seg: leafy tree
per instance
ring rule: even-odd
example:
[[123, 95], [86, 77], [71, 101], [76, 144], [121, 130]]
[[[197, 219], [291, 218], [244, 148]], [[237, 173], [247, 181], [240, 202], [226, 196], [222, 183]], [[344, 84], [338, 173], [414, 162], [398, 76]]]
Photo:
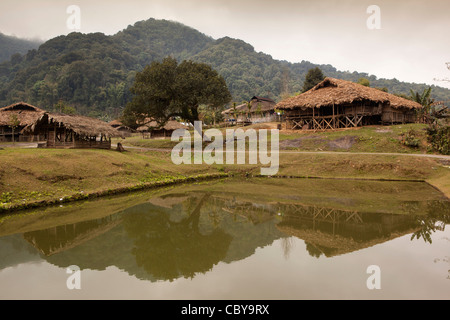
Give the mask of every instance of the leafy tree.
[[204, 105], [210, 108], [225, 105], [232, 99], [224, 80], [219, 74], [208, 65], [185, 60], [180, 64], [173, 58], [169, 57], [160, 62], [153, 62], [137, 75], [134, 83], [130, 90], [134, 96], [132, 100], [126, 107], [124, 111], [123, 121], [130, 127], [136, 127], [136, 123], [142, 123], [147, 119], [152, 119], [162, 126], [171, 118], [178, 117], [192, 124], [199, 119], [199, 106]]
[[370, 81], [366, 78], [360, 78], [357, 83], [364, 86], [369, 87], [370, 87]]
[[410, 90], [410, 99], [422, 105], [423, 109], [419, 111], [419, 116], [424, 122], [428, 122], [431, 111], [432, 104], [434, 103], [434, 99], [431, 98], [432, 87], [428, 87], [430, 88], [426, 89], [421, 93]]
[[14, 114], [14, 113], [10, 115], [9, 124], [12, 130], [12, 142], [15, 143], [15, 130], [20, 124], [20, 120], [18, 118], [17, 114]]
[[311, 89], [319, 83], [325, 79], [325, 77], [322, 72], [320, 68], [316, 67], [317, 68], [310, 69], [306, 75], [302, 91], [303, 93]]
[[57, 112], [70, 115], [76, 115], [77, 113], [76, 109], [74, 107], [66, 105], [63, 100], [59, 100], [59, 101], [55, 106], [54, 110]]

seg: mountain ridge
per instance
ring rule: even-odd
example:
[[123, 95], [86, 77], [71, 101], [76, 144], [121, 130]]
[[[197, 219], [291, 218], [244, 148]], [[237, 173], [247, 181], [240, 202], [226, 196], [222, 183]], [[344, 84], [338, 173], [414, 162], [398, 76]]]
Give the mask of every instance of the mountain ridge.
[[[233, 101], [240, 103], [255, 95], [264, 96], [279, 101], [282, 97], [300, 92], [307, 70], [318, 66], [326, 76], [357, 82], [360, 77], [368, 78], [372, 87], [386, 88], [392, 93], [409, 94], [410, 89], [421, 92], [430, 85], [403, 82], [396, 79], [379, 79], [374, 75], [361, 72], [352, 72], [340, 71], [330, 65], [320, 65], [305, 61], [294, 63], [275, 59], [268, 54], [256, 51], [252, 45], [242, 40], [229, 37], [214, 39], [188, 26], [175, 21], [151, 19], [139, 21], [111, 36], [98, 32], [86, 34], [72, 33], [56, 37], [45, 42], [35, 49], [0, 64], [0, 105], [5, 105], [22, 100], [50, 110], [62, 100], [64, 104], [72, 106], [81, 114], [110, 120], [118, 117], [126, 103], [132, 99], [129, 89], [133, 82], [135, 74], [153, 61], [158, 61], [169, 55], [179, 60], [191, 60], [209, 64], [223, 76], [233, 96]], [[438, 100], [450, 100], [450, 90], [432, 85], [434, 98]]]

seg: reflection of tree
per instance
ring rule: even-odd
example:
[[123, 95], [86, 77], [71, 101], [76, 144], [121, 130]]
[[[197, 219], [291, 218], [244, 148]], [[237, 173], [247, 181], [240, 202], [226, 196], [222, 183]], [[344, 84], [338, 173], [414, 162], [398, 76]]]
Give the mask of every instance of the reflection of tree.
[[[181, 276], [191, 278], [198, 272], [206, 272], [225, 257], [232, 237], [219, 228], [206, 235], [202, 234], [199, 230], [200, 210], [210, 196], [206, 194], [198, 201], [188, 217], [179, 222], [173, 222], [167, 213], [159, 211], [126, 214], [124, 218], [124, 226], [130, 237], [134, 239], [135, 246], [132, 251], [138, 265], [157, 278], [171, 281]], [[187, 207], [192, 207], [192, 202], [190, 201]]]
[[425, 216], [420, 216], [416, 217], [416, 222], [420, 229], [413, 233], [411, 237], [411, 241], [415, 238], [419, 239], [422, 238], [426, 242], [432, 243], [431, 235], [437, 231], [445, 231], [445, 225], [450, 223], [450, 210], [449, 206], [448, 201], [434, 201], [429, 204], [428, 210], [429, 214]]
[[336, 249], [332, 248], [330, 248], [316, 244], [313, 244], [305, 241], [306, 247], [306, 249], [310, 255], [311, 256], [317, 258], [318, 258], [322, 255], [326, 256], [326, 257], [334, 255], [332, 254], [337, 251]]

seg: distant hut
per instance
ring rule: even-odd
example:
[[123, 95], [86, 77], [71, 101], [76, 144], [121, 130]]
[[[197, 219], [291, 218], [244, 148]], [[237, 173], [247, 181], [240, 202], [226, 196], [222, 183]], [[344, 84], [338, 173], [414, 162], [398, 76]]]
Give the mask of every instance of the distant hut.
[[111, 149], [111, 137], [122, 137], [123, 135], [109, 124], [98, 119], [82, 116], [51, 113], [46, 112], [32, 124], [23, 129], [23, 133], [45, 136], [46, 143], [40, 147], [55, 148], [86, 148]]
[[110, 126], [114, 128], [118, 131], [121, 132], [124, 137], [128, 137], [135, 133], [136, 131], [129, 127], [124, 125], [123, 124], [121, 121], [116, 119], [110, 122], [109, 123]]
[[423, 107], [416, 102], [393, 95], [374, 88], [367, 87], [356, 83], [332, 78], [327, 78], [307, 92], [284, 100], [277, 104], [276, 108], [284, 111], [285, 120], [287, 129], [307, 129], [320, 130], [355, 127], [374, 124], [394, 124], [415, 122], [417, 118], [417, 111]]
[[170, 120], [161, 128], [156, 121], [152, 121], [146, 124], [139, 127], [137, 131], [142, 134], [144, 139], [148, 139], [161, 138], [171, 137], [173, 132], [178, 129], [187, 129], [187, 127], [179, 122], [174, 120]]
[[224, 116], [226, 121], [230, 122], [235, 120], [238, 122], [248, 122], [255, 123], [272, 122], [278, 120], [278, 116], [275, 111], [276, 102], [268, 98], [254, 96], [248, 103], [244, 103], [240, 105], [235, 108], [231, 108], [224, 111], [222, 113]]
[[9, 142], [13, 141], [12, 119], [17, 119], [18, 124], [14, 131], [14, 141], [27, 142], [34, 141], [38, 141], [40, 137], [32, 135], [24, 136], [21, 132], [25, 127], [33, 123], [44, 114], [45, 111], [32, 105], [28, 104], [24, 102], [19, 102], [3, 108], [0, 108], [0, 142]]

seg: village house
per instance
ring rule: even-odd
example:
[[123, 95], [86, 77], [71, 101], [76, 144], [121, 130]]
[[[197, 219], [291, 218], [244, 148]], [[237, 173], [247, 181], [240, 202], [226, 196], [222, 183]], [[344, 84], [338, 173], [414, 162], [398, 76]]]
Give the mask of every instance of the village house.
[[40, 135], [46, 142], [39, 145], [40, 147], [53, 148], [86, 148], [107, 149], [111, 149], [111, 137], [124, 137], [121, 133], [107, 123], [100, 120], [84, 116], [60, 114], [45, 112], [33, 123], [25, 127], [22, 131], [23, 134]]
[[156, 121], [151, 121], [137, 128], [137, 132], [141, 133], [144, 139], [148, 139], [163, 138], [171, 137], [173, 132], [178, 129], [188, 129], [188, 127], [175, 120], [170, 120], [161, 128]]
[[[24, 136], [21, 132], [25, 127], [33, 123], [45, 113], [45, 111], [32, 105], [23, 102], [19, 102], [6, 107], [0, 108], [0, 142], [9, 142], [13, 141], [13, 134], [15, 142], [29, 142], [38, 141], [41, 137], [37, 135], [30, 135]], [[14, 126], [12, 122], [16, 122]], [[14, 128], [14, 134], [12, 133]]]
[[288, 98], [278, 103], [276, 108], [284, 111], [284, 115], [287, 129], [304, 129], [321, 130], [357, 127], [366, 125], [411, 123], [417, 121], [417, 113], [422, 107], [419, 103], [390, 94], [377, 89], [368, 87], [348, 81], [331, 78], [327, 78], [310, 90], [297, 96]]
[[124, 125], [121, 121], [116, 119], [110, 122], [109, 123], [110, 126], [121, 132], [124, 137], [128, 137], [132, 136], [132, 134], [136, 132], [136, 131], [129, 127]]
[[230, 108], [222, 112], [226, 122], [241, 122], [260, 123], [278, 121], [279, 117], [275, 111], [276, 102], [268, 98], [254, 96], [248, 103], [244, 103], [235, 107], [236, 108]]

